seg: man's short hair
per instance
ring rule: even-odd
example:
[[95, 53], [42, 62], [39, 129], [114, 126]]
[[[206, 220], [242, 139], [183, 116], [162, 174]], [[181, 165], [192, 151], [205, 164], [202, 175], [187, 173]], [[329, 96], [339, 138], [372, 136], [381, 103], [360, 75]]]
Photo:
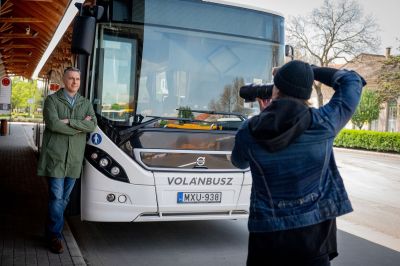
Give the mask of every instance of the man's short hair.
[[81, 74], [81, 72], [79, 68], [73, 67], [68, 67], [64, 69], [64, 75], [68, 72], [72, 71], [73, 72], [79, 72], [77, 73]]

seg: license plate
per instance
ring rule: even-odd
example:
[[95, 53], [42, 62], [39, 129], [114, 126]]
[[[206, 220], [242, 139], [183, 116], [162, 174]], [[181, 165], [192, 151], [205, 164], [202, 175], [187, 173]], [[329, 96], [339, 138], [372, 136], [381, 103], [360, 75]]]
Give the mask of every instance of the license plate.
[[222, 193], [223, 192], [178, 192], [177, 197], [177, 203], [221, 203]]

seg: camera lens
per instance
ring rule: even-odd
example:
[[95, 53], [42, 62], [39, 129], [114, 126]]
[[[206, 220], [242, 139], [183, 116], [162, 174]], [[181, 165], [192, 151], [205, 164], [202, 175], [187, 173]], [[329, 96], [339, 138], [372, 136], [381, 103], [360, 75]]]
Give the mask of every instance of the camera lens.
[[270, 99], [272, 96], [272, 89], [274, 85], [272, 84], [262, 84], [260, 85], [250, 84], [248, 85], [242, 86], [239, 91], [239, 96], [245, 100], [245, 102], [253, 102], [257, 99], [255, 98], [266, 99]]

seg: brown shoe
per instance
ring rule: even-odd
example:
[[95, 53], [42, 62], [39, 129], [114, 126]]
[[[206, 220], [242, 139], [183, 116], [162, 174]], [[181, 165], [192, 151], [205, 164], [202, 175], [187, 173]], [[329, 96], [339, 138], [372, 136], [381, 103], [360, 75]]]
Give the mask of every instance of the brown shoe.
[[62, 241], [59, 239], [55, 237], [52, 237], [49, 243], [49, 247], [50, 251], [54, 253], [59, 254], [63, 253], [64, 249], [63, 248]]

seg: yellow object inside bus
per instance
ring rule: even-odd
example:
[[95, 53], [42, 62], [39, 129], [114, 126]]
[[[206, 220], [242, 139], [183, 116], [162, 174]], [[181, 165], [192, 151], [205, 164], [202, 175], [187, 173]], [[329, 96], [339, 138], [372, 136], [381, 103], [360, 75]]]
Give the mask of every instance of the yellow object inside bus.
[[222, 130], [222, 126], [218, 126], [213, 124], [211, 125], [206, 125], [190, 124], [192, 123], [186, 124], [179, 124], [167, 123], [166, 126], [168, 128], [185, 129], [204, 130]]

